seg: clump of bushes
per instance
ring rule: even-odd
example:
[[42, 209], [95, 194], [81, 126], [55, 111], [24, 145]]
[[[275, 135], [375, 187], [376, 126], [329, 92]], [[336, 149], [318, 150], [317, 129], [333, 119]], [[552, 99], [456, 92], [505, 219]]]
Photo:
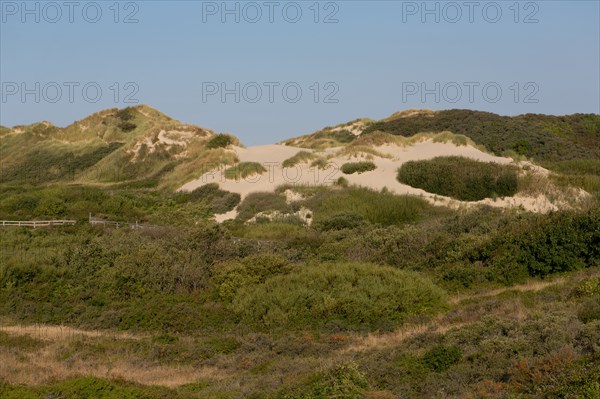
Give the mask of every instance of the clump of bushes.
[[239, 206], [238, 209], [238, 220], [246, 221], [256, 215], [257, 213], [265, 211], [279, 211], [283, 213], [289, 213], [291, 209], [289, 204], [287, 204], [285, 196], [277, 193], [267, 192], [250, 193]]
[[302, 163], [310, 161], [316, 158], [316, 155], [310, 152], [306, 151], [301, 151], [299, 152], [293, 156], [285, 160], [281, 165], [285, 168], [292, 167], [300, 163]]
[[127, 107], [123, 109], [118, 111], [117, 111], [116, 115], [119, 121], [117, 126], [124, 132], [129, 132], [134, 130], [138, 127], [135, 123], [131, 122], [135, 117], [135, 109], [131, 107]]
[[325, 231], [335, 230], [350, 229], [356, 228], [366, 224], [366, 222], [363, 216], [359, 214], [351, 212], [345, 212], [336, 214], [328, 218], [322, 219], [317, 222], [314, 227], [318, 230]]
[[341, 187], [346, 188], [349, 186], [349, 182], [348, 181], [345, 177], [342, 176], [338, 178], [335, 183], [336, 185]]
[[231, 261], [215, 265], [213, 271], [214, 275], [213, 280], [218, 298], [227, 302], [230, 302], [241, 288], [256, 284], [264, 283], [266, 279], [281, 274], [285, 274], [291, 270], [291, 266], [289, 262], [281, 256], [268, 254], [259, 254], [247, 257], [240, 261]]
[[235, 138], [230, 135], [226, 134], [217, 134], [209, 140], [206, 145], [207, 148], [212, 149], [221, 148], [225, 148], [235, 143], [236, 142]]
[[439, 345], [430, 349], [423, 357], [424, 364], [430, 369], [437, 372], [447, 371], [451, 366], [459, 362], [462, 357], [462, 352], [459, 347], [453, 346], [450, 347]]
[[341, 169], [344, 174], [364, 173], [365, 172], [371, 171], [376, 169], [376, 165], [372, 162], [368, 161], [362, 162], [354, 162], [346, 163], [342, 165]]
[[216, 214], [224, 213], [233, 210], [240, 202], [241, 198], [240, 194], [226, 191], [220, 190], [217, 183], [211, 183], [194, 189], [189, 195], [189, 199], [192, 201], [196, 201], [201, 200], [207, 203], [209, 209]]
[[329, 164], [326, 159], [322, 158], [320, 158], [315, 160], [311, 163], [311, 167], [315, 167], [319, 169], [325, 169], [327, 168]]
[[417, 161], [411, 161], [402, 165], [398, 172], [397, 178], [400, 182], [429, 192], [454, 198], [465, 201], [477, 201], [487, 198], [514, 196], [518, 190], [518, 171], [516, 167], [476, 161], [462, 157], [450, 156], [452, 157], [438, 157], [431, 160]]
[[[316, 226], [322, 226], [329, 225], [328, 219], [339, 219], [340, 215], [347, 215], [342, 218], [347, 220], [348, 214], [360, 215], [366, 222], [387, 226], [416, 222], [430, 206], [422, 199], [412, 196], [401, 196], [388, 193], [374, 191], [363, 188], [350, 187], [315, 196], [306, 202], [306, 206], [314, 211]], [[334, 220], [333, 225], [338, 224]]]
[[232, 309], [244, 323], [265, 328], [279, 328], [302, 329], [308, 326], [323, 327], [333, 324], [339, 327], [351, 328], [371, 326], [378, 326], [382, 322], [399, 325], [408, 315], [433, 312], [443, 308], [445, 301], [445, 292], [428, 279], [415, 272], [402, 271], [394, 268], [368, 264], [341, 263], [343, 264], [322, 264], [304, 267], [294, 272], [269, 278], [262, 284], [243, 287], [236, 294], [232, 304]]
[[243, 162], [226, 169], [224, 173], [226, 179], [237, 180], [241, 179], [258, 174], [261, 174], [267, 171], [265, 167], [259, 163], [255, 162]]
[[293, 399], [297, 398], [308, 399], [331, 398], [359, 399], [364, 397], [364, 393], [368, 387], [368, 382], [366, 376], [359, 369], [357, 363], [343, 363], [335, 366], [331, 369], [317, 372], [312, 375], [297, 388], [282, 394], [280, 397], [287, 399]]
[[77, 377], [38, 387], [28, 387], [17, 385], [10, 385], [6, 383], [0, 383], [0, 390], [3, 394], [2, 398], [63, 398], [67, 399], [86, 398], [121, 399], [122, 398], [140, 398], [155, 399], [179, 396], [172, 390], [167, 388], [155, 386], [147, 387], [122, 380], [111, 381], [94, 377]]

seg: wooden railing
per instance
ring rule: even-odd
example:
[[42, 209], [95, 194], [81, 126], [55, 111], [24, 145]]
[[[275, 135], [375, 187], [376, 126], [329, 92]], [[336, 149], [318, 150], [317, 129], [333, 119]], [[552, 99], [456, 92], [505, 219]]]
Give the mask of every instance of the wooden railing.
[[43, 221], [39, 220], [29, 221], [10, 221], [2, 220], [0, 223], [1, 226], [8, 226], [31, 227], [35, 228], [39, 227], [58, 226], [67, 225], [74, 225], [76, 222], [76, 220], [51, 220]]
[[[50, 220], [16, 221], [0, 220], [0, 226], [7, 227], [7, 226], [24, 227], [30, 227], [34, 228], [41, 227], [62, 226], [67, 225], [75, 225], [77, 221], [75, 220]], [[90, 214], [89, 219], [89, 223], [92, 225], [104, 225], [113, 226], [117, 228], [124, 227], [135, 229], [154, 228], [158, 228], [162, 226], [147, 224], [143, 224], [136, 221], [135, 223], [112, 221], [97, 218], [93, 218]]]
[[107, 225], [116, 227], [117, 229], [120, 227], [128, 227], [133, 229], [156, 228], [163, 227], [158, 225], [146, 224], [142, 224], [137, 222], [133, 223], [125, 222], [111, 221], [93, 217], [92, 217], [90, 213], [89, 218], [89, 223], [92, 225]]

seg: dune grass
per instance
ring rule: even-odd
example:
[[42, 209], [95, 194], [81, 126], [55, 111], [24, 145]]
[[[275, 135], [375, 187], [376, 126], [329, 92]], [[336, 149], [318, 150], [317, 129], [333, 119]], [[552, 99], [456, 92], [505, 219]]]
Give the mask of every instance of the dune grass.
[[235, 180], [243, 179], [252, 176], [256, 175], [260, 175], [268, 170], [261, 164], [256, 162], [243, 162], [226, 169], [224, 173], [226, 179]]
[[356, 162], [346, 163], [342, 165], [341, 170], [345, 174], [352, 174], [357, 173], [359, 174], [375, 170], [377, 166], [372, 162], [367, 161], [363, 162]]
[[285, 160], [281, 165], [285, 168], [292, 167], [298, 164], [303, 163], [313, 160], [318, 157], [314, 154], [314, 153], [306, 151], [301, 151], [299, 152], [293, 156]]

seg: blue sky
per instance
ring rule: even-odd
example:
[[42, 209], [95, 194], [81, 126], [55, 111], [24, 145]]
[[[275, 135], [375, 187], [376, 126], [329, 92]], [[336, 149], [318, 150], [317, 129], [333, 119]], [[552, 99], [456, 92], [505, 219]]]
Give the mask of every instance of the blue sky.
[[76, 2], [71, 10], [64, 2], [28, 1], [26, 11], [22, 1], [1, 1], [0, 50], [0, 80], [2, 84], [0, 124], [10, 126], [44, 120], [63, 126], [101, 109], [127, 106], [126, 98], [155, 107], [177, 119], [239, 136], [245, 144], [266, 144], [360, 117], [378, 119], [405, 108], [469, 108], [509, 115], [525, 113], [569, 114], [579, 112], [600, 113], [600, 1], [478, 2], [438, 2], [368, 1], [226, 2], [187, 1], [119, 1]]

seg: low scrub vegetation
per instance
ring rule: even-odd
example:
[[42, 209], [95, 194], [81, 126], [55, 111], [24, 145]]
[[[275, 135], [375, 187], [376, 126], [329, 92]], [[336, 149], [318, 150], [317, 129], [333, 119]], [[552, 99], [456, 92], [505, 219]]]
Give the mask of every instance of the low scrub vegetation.
[[242, 221], [246, 221], [261, 212], [270, 211], [277, 211], [283, 213], [289, 213], [292, 208], [287, 204], [285, 196], [279, 193], [265, 192], [250, 193], [239, 206], [238, 209], [238, 219]]
[[207, 142], [206, 147], [210, 149], [225, 148], [236, 143], [237, 140], [232, 136], [227, 134], [216, 134]]
[[565, 116], [557, 116], [530, 114], [512, 117], [497, 115], [493, 113], [456, 109], [409, 117], [391, 118], [371, 124], [362, 135], [367, 135], [377, 131], [408, 137], [424, 132], [436, 132], [447, 131], [465, 136], [497, 155], [503, 155], [510, 152], [541, 162], [549, 162], [571, 160], [600, 160], [600, 116], [595, 114], [577, 114]]
[[359, 226], [355, 222], [361, 219], [369, 223], [387, 226], [392, 225], [399, 225], [414, 222], [420, 219], [424, 213], [433, 209], [423, 200], [416, 197], [395, 195], [387, 192], [378, 192], [362, 188], [350, 187], [332, 192], [322, 192], [308, 199], [304, 203], [307, 207], [314, 210], [316, 228], [327, 228], [340, 229], [344, 224], [343, 220], [355, 220], [350, 224], [354, 227]]
[[241, 202], [241, 196], [237, 193], [233, 193], [222, 190], [220, 190], [217, 183], [212, 183], [200, 187], [190, 192], [189, 197], [190, 201], [201, 201], [205, 203], [212, 213], [218, 214], [230, 211], [236, 207]]
[[366, 172], [371, 171], [376, 169], [376, 165], [373, 162], [367, 161], [363, 162], [356, 162], [346, 163], [342, 165], [341, 170], [344, 174], [352, 174], [356, 173], [360, 174]]
[[[192, 161], [183, 163], [165, 148], [142, 151], [143, 160], [132, 162], [131, 148], [141, 131], [156, 140], [161, 129], [179, 129], [183, 126], [149, 107], [103, 111], [64, 129], [44, 123], [24, 127], [19, 135], [2, 130], [2, 151], [11, 159], [4, 171], [10, 179], [0, 182], [0, 217], [9, 220], [76, 218], [76, 225], [45, 228], [1, 227], [0, 234], [0, 398], [18, 399], [146, 398], [151, 399], [248, 398], [569, 398], [597, 399], [600, 395], [600, 210], [594, 205], [542, 214], [473, 204], [457, 209], [434, 207], [421, 198], [349, 186], [350, 177], [340, 178], [335, 186], [285, 185], [275, 191], [249, 194], [240, 204], [240, 196], [209, 183], [190, 192], [171, 191], [207, 169], [240, 162], [226, 147], [237, 142], [233, 137], [209, 136], [213, 149], [206, 150], [207, 130], [193, 129], [198, 145], [186, 148]], [[554, 173], [537, 183], [521, 173], [518, 181], [533, 193], [533, 184], [576, 186], [598, 195], [597, 116], [550, 117], [534, 115], [507, 118], [468, 111], [404, 113], [404, 117], [330, 128], [298, 141], [300, 145], [323, 147], [347, 144], [345, 155], [364, 161], [379, 155], [368, 145], [411, 144], [425, 140], [472, 144], [471, 139], [480, 137], [493, 152], [507, 151], [541, 160]], [[470, 199], [508, 195], [515, 190], [515, 168], [448, 157], [416, 164], [409, 176], [435, 192]], [[162, 227], [136, 229], [89, 225], [88, 214], [105, 219], [156, 224]], [[262, 173], [256, 165], [241, 164], [229, 173], [236, 179]], [[90, 167], [117, 166], [122, 175], [89, 177]], [[314, 159], [301, 152], [289, 160], [327, 168], [325, 156]], [[217, 225], [211, 216], [232, 210], [238, 205], [238, 218]], [[89, 133], [102, 139], [90, 144], [63, 147], [62, 141], [83, 140]], [[27, 174], [36, 168], [49, 169], [37, 179]], [[464, 134], [423, 133], [441, 128]], [[354, 137], [359, 130], [373, 127], [383, 129]], [[46, 145], [49, 137], [59, 137], [61, 144]], [[298, 214], [308, 209], [312, 217], [301, 220]]]
[[518, 172], [517, 167], [481, 162], [461, 157], [438, 157], [431, 160], [421, 161], [409, 161], [402, 165], [398, 172], [398, 181], [413, 187], [420, 188], [428, 192], [450, 197], [465, 201], [477, 201], [487, 198], [514, 196], [518, 190]]
[[288, 328], [297, 329], [307, 325], [324, 326], [336, 324], [340, 327], [390, 327], [381, 324], [383, 320], [392, 325], [400, 324], [406, 317], [412, 314], [433, 312], [442, 308], [445, 300], [445, 293], [430, 281], [415, 273], [369, 264], [325, 264], [302, 268], [297, 271], [269, 278], [263, 283], [242, 288], [235, 296], [232, 307], [234, 311], [245, 323], [265, 328]]

